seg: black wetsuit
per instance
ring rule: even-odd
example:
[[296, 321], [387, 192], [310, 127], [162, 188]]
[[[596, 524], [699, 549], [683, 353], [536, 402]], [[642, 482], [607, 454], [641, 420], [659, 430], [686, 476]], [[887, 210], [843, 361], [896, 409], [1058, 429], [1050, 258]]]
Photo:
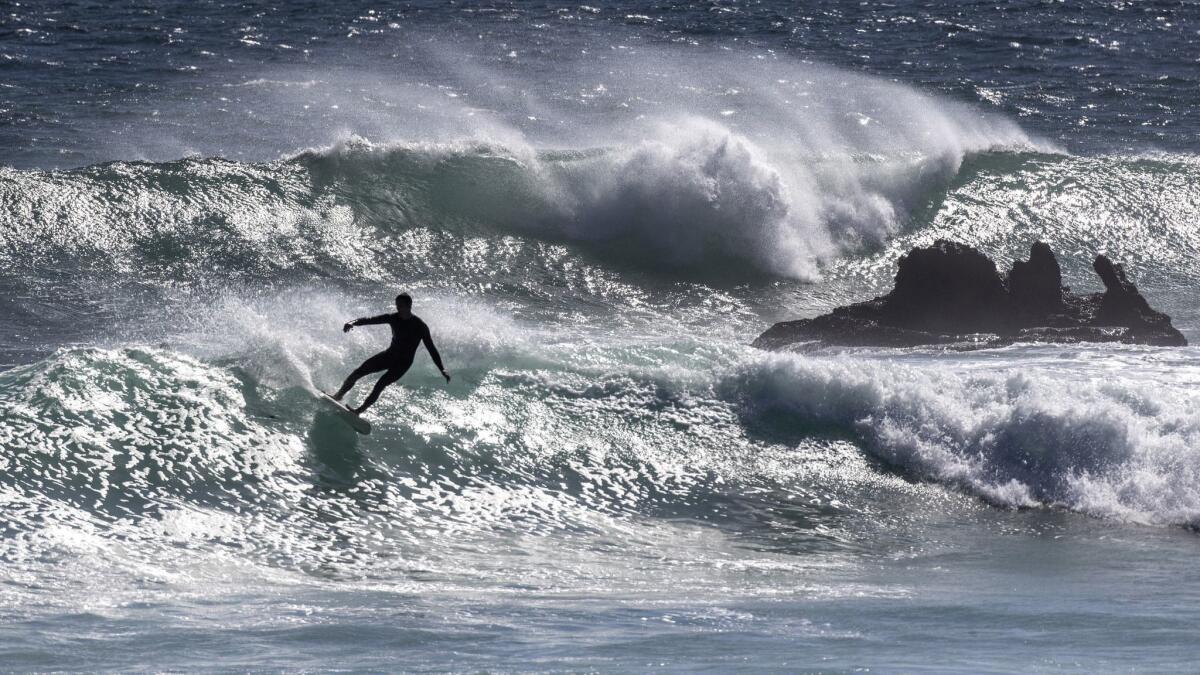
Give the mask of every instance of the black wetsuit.
[[372, 391], [357, 410], [361, 412], [371, 406], [385, 388], [402, 377], [412, 364], [418, 346], [423, 342], [439, 371], [445, 371], [439, 354], [433, 343], [428, 326], [414, 314], [406, 319], [394, 313], [367, 318], [357, 319], [351, 322], [353, 326], [388, 324], [392, 332], [392, 340], [388, 349], [369, 358], [352, 372], [334, 398], [339, 399], [347, 393], [361, 377], [373, 372], [387, 371], [376, 383]]
[[378, 360], [378, 364], [386, 364], [386, 367], [373, 368], [370, 372], [397, 367], [408, 368], [412, 363], [419, 344], [423, 342], [439, 371], [444, 369], [440, 356], [432, 341], [428, 327], [419, 317], [412, 315], [405, 320], [397, 314], [393, 313], [355, 320], [354, 325], [365, 325], [388, 324], [392, 332], [392, 340], [388, 349], [370, 358], [365, 364]]

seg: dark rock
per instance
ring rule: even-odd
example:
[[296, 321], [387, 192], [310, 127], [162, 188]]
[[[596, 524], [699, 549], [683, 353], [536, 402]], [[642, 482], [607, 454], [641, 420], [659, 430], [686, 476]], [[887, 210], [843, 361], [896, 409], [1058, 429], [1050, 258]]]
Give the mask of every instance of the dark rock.
[[1017, 341], [1050, 342], [1118, 342], [1170, 346], [1187, 344], [1182, 334], [1171, 325], [1169, 316], [1153, 310], [1120, 268], [1101, 254], [1093, 265], [1107, 289], [1103, 294], [1075, 295], [1063, 286], [1060, 265], [1048, 245], [1039, 241], [1032, 246], [1029, 261], [1016, 261], [1005, 279], [1001, 278], [993, 262], [971, 246], [940, 239], [928, 248], [915, 248], [899, 260], [894, 290], [882, 297], [834, 309], [831, 313], [813, 318], [777, 323], [754, 341], [755, 346], [774, 350], [801, 344], [904, 347], [922, 345], [996, 346]]
[[[778, 349], [800, 342], [828, 343], [849, 346], [875, 346], [906, 347], [930, 344], [942, 344], [955, 342], [958, 336], [942, 335], [926, 331], [919, 331], [881, 324], [876, 321], [832, 313], [809, 319], [777, 323], [756, 339], [754, 346], [769, 349]], [[797, 335], [807, 336], [798, 341]]]
[[1096, 325], [1123, 326], [1129, 328], [1135, 342], [1159, 345], [1186, 345], [1186, 341], [1180, 332], [1171, 326], [1170, 316], [1152, 309], [1133, 283], [1128, 280], [1121, 265], [1113, 263], [1104, 255], [1097, 255], [1093, 267], [1105, 285], [1106, 290], [1101, 299], [1093, 320]]
[[1062, 313], [1064, 309], [1062, 279], [1058, 262], [1048, 245], [1042, 242], [1032, 244], [1029, 261], [1015, 261], [1007, 277], [1006, 284], [1013, 310], [1021, 315], [1022, 323], [1035, 324], [1049, 316]]
[[1137, 289], [1126, 277], [1122, 267], [1113, 263], [1105, 255], [1101, 254], [1096, 257], [1092, 267], [1101, 278], [1107, 293], [1122, 296], [1133, 296], [1138, 295]]
[[1072, 327], [1038, 327], [1022, 329], [1016, 337], [1015, 341], [1020, 342], [1065, 343], [1094, 342], [1134, 342], [1130, 337], [1128, 328], [1116, 326], [1076, 326]]
[[935, 333], [961, 333], [994, 332], [1003, 328], [1007, 313], [1008, 297], [1003, 282], [993, 262], [974, 248], [955, 242], [939, 239], [931, 248], [915, 248], [899, 259], [894, 288], [882, 306], [881, 321], [887, 325]]

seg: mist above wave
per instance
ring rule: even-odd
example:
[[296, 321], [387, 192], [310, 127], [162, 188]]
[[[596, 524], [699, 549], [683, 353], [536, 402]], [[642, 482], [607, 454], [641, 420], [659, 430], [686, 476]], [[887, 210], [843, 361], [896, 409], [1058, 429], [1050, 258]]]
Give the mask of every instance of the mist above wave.
[[[821, 262], [862, 245], [879, 243], [899, 231], [913, 208], [941, 192], [967, 155], [992, 150], [1054, 149], [1028, 135], [1010, 120], [926, 95], [900, 84], [784, 58], [743, 52], [644, 51], [562, 63], [552, 83], [536, 85], [489, 71], [475, 72], [449, 94], [466, 106], [457, 112], [443, 100], [419, 106], [403, 124], [372, 136], [377, 145], [349, 142], [310, 156], [341, 171], [350, 159], [388, 164], [399, 221], [437, 220], [447, 210], [462, 206], [465, 219], [517, 232], [618, 251], [615, 257], [685, 268], [720, 262], [740, 263], [755, 273], [814, 280]], [[472, 175], [444, 190], [431, 189], [429, 204], [409, 203], [404, 176], [413, 170], [391, 162], [416, 145], [427, 151], [431, 140], [460, 142], [465, 137], [518, 164], [519, 177], [495, 165], [499, 176]]]
[[[120, 267], [162, 267], [165, 274], [185, 277], [209, 269], [251, 275], [298, 267], [353, 277], [364, 272], [355, 259], [368, 255], [399, 256], [380, 235], [415, 228], [512, 234], [581, 246], [620, 264], [698, 272], [816, 279], [822, 262], [864, 245], [882, 242], [900, 230], [912, 209], [940, 192], [971, 152], [1042, 147], [1011, 121], [930, 97], [899, 84], [776, 57], [739, 53], [646, 52], [564, 64], [552, 83], [535, 84], [518, 70], [500, 73], [455, 61], [444, 79], [392, 84], [376, 73], [261, 77], [245, 82], [265, 108], [345, 110], [326, 122], [351, 139], [293, 158], [254, 165], [199, 158], [154, 164], [114, 163], [65, 172], [4, 171], [0, 178], [0, 252], [9, 257], [95, 257]], [[330, 134], [299, 126], [300, 137]], [[275, 87], [295, 79], [304, 87]], [[372, 143], [352, 134], [366, 132]]]

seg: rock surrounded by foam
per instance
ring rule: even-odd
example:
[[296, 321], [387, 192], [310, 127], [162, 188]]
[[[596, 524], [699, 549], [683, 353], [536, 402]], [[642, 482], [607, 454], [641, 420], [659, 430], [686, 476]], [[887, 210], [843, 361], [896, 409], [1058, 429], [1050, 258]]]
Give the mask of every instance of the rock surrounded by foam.
[[913, 346], [927, 344], [960, 344], [976, 346], [994, 346], [1015, 342], [1117, 342], [1163, 346], [1186, 346], [1185, 337], [1171, 325], [1170, 317], [1153, 309], [1119, 266], [1100, 254], [1092, 265], [1106, 286], [1103, 293], [1079, 295], [1062, 286], [1060, 265], [1048, 245], [1040, 241], [1032, 245], [1029, 261], [1016, 261], [1007, 275], [1002, 277], [993, 262], [978, 250], [957, 242], [938, 240], [929, 248], [915, 248], [900, 259], [894, 289], [883, 297], [834, 309], [831, 313], [812, 318], [777, 323], [757, 338], [753, 345], [774, 350], [802, 343], [861, 346]]

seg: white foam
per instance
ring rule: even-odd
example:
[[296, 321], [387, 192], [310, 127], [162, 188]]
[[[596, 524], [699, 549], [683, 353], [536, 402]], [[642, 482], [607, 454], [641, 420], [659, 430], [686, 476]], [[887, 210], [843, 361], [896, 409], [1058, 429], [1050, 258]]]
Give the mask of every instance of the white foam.
[[[231, 291], [208, 305], [194, 308], [181, 325], [162, 326], [173, 345], [207, 360], [237, 363], [253, 375], [258, 382], [277, 389], [300, 387], [312, 391], [335, 388], [359, 362], [389, 346], [391, 335], [387, 326], [360, 327], [344, 334], [342, 324], [352, 319], [395, 311], [392, 296], [401, 289], [384, 288], [371, 303], [335, 292], [303, 288], [251, 296]], [[528, 346], [530, 335], [510, 319], [484, 303], [433, 292], [414, 290], [414, 312], [423, 316], [450, 371], [472, 370], [520, 353], [535, 354], [538, 348]], [[422, 347], [407, 382], [429, 379], [441, 384], [436, 369]]]
[[1198, 525], [1200, 520], [1200, 397], [1192, 386], [1173, 383], [1143, 369], [1144, 379], [1130, 368], [1120, 380], [1101, 363], [1072, 362], [1069, 367], [1038, 366], [1017, 360], [967, 366], [930, 360], [920, 367], [848, 356], [808, 357], [775, 354], [754, 357], [727, 377], [721, 385], [739, 400], [747, 415], [755, 417], [769, 411], [783, 412], [798, 425], [832, 425], [857, 433], [878, 456], [918, 476], [968, 490], [998, 504], [1010, 506], [1059, 505], [1090, 514], [1143, 523]]
[[[819, 263], [846, 250], [886, 240], [902, 229], [910, 211], [948, 184], [968, 154], [997, 150], [1058, 151], [1052, 143], [1030, 136], [1010, 119], [926, 94], [899, 83], [779, 56], [750, 52], [642, 48], [598, 61], [584, 58], [558, 63], [552, 81], [487, 68], [457, 54], [438, 54], [435, 60], [454, 97], [427, 101], [431, 88], [392, 91], [404, 114], [391, 129], [381, 130], [378, 116], [346, 125], [380, 141], [373, 149], [376, 160], [389, 151], [438, 159], [471, 152], [511, 158], [525, 174], [505, 177], [481, 174], [462, 192], [451, 190], [438, 194], [444, 200], [408, 217], [436, 221], [460, 203], [476, 203], [469, 215], [488, 224], [585, 244], [624, 244], [660, 265], [693, 266], [735, 261], [770, 274], [815, 280]], [[344, 144], [329, 151], [343, 160], [355, 156]]]
[[[388, 75], [366, 71], [325, 74], [297, 71], [260, 74], [246, 83], [300, 82], [306, 87], [260, 87], [265, 109], [321, 108], [320, 135], [301, 144], [334, 143], [324, 151], [304, 153], [294, 160], [252, 166], [204, 159], [160, 165], [109, 165], [75, 173], [0, 172], [0, 256], [43, 256], [50, 265], [63, 256], [96, 256], [129, 271], [149, 267], [187, 276], [226, 266], [283, 271], [314, 260], [362, 277], [373, 273], [357, 261], [370, 256], [376, 235], [400, 227], [487, 228], [598, 248], [627, 265], [676, 267], [816, 280], [822, 263], [849, 250], [884, 241], [902, 230], [912, 209], [946, 186], [968, 154], [999, 149], [1052, 149], [1010, 120], [922, 93], [900, 84], [797, 61], [742, 52], [641, 51], [603, 63], [565, 62], [551, 83], [538, 84], [519, 73], [498, 73], [452, 60], [444, 69], [422, 73], [422, 82], [389, 85]], [[379, 110], [362, 99], [367, 89], [385, 105]]]

